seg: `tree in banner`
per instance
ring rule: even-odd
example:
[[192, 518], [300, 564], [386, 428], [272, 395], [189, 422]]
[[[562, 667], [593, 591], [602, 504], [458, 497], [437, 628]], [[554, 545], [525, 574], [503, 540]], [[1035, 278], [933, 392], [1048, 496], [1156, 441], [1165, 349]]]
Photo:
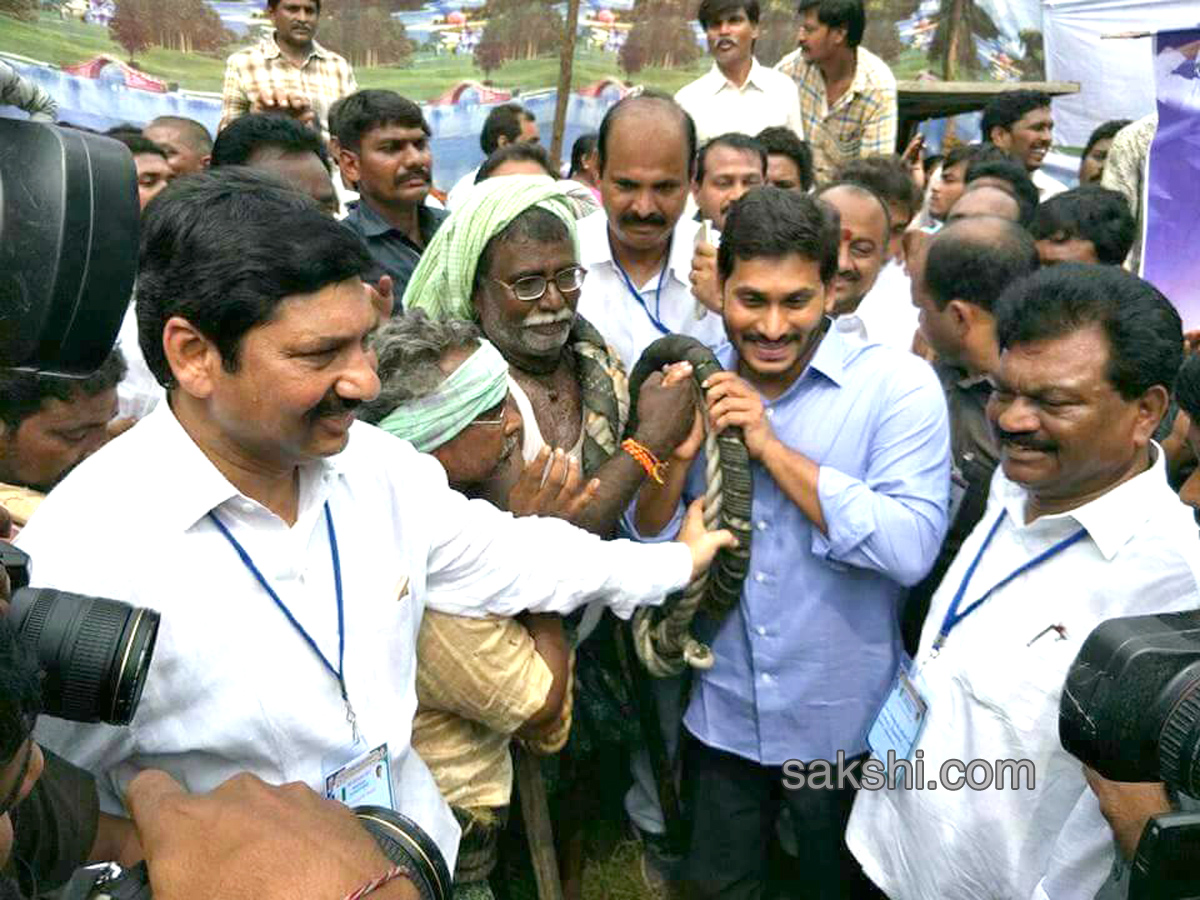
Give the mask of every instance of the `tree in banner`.
[[132, 60], [136, 54], [152, 47], [161, 47], [185, 53], [217, 51], [230, 42], [234, 37], [221, 23], [219, 15], [203, 0], [116, 0], [114, 14], [109, 26], [110, 36], [124, 48]]
[[1039, 81], [1045, 79], [1044, 39], [1041, 31], [1033, 30], [1022, 30], [1019, 35], [1025, 49], [1024, 56], [1016, 63], [1021, 74], [1021, 79], [1027, 81]]
[[391, 15], [393, 3], [376, 0], [327, 0], [323, 3], [318, 40], [345, 57], [354, 67], [401, 66], [409, 66], [414, 48], [403, 23]]
[[630, 76], [648, 65], [666, 68], [684, 67], [698, 59], [704, 52], [695, 40], [691, 24], [691, 14], [687, 4], [681, 0], [637, 0], [633, 12], [634, 23], [618, 55], [619, 66]]
[[796, 12], [796, 3], [780, 0], [772, 0], [762, 8], [759, 31], [760, 36], [755, 46], [755, 55], [761, 64], [771, 67], [784, 56], [796, 49], [800, 19]]
[[511, 60], [529, 60], [556, 51], [562, 36], [563, 21], [554, 4], [541, 0], [489, 0], [482, 14], [488, 21], [475, 53], [475, 64], [486, 72], [492, 71], [504, 62]]
[[935, 61], [940, 59], [942, 63], [942, 76], [946, 81], [982, 72], [975, 46], [975, 37], [993, 39], [999, 36], [999, 31], [986, 11], [974, 0], [941, 0], [936, 27], [929, 51], [929, 58]]
[[31, 20], [36, 18], [38, 7], [38, 0], [0, 0], [0, 14], [23, 20]]

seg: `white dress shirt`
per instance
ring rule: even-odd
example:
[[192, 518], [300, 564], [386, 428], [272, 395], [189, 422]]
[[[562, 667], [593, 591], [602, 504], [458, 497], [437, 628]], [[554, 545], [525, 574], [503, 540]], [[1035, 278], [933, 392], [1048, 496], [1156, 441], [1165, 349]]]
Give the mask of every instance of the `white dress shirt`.
[[901, 263], [891, 258], [880, 272], [875, 284], [863, 299], [855, 312], [862, 323], [869, 340], [906, 351], [911, 351], [914, 335], [918, 327], [919, 310], [913, 305], [911, 293], [911, 280]]
[[476, 167], [458, 180], [452, 187], [448, 193], [445, 208], [452, 211], [461, 204], [474, 185], [480, 167]]
[[1065, 192], [1068, 188], [1065, 184], [1046, 173], [1041, 167], [1032, 172], [1031, 179], [1039, 194], [1039, 201], [1043, 202], [1058, 194]]
[[[1163, 453], [1155, 444], [1156, 463], [1148, 470], [1073, 511], [1024, 523], [1027, 493], [996, 470], [986, 514], [964, 544], [933, 599], [916, 659], [916, 680], [928, 704], [924, 729], [912, 752], [924, 751], [925, 783], [935, 779], [946, 760], [1032, 760], [1036, 769], [1035, 789], [945, 789], [861, 791], [856, 798], [846, 841], [868, 875], [892, 900], [976, 900], [980, 898], [1090, 900], [1109, 874], [1114, 852], [1112, 835], [1083, 776], [1081, 763], [1061, 748], [1058, 735], [1059, 698], [1069, 667], [1094, 626], [1114, 617], [1200, 608], [1196, 565], [1200, 560], [1200, 538], [1191, 511], [1180, 502], [1167, 483]], [[1087, 537], [1003, 586], [952, 630], [939, 655], [931, 658], [931, 648], [956, 590], [1002, 511], [1007, 512], [977, 567], [960, 606], [960, 612], [1020, 566], [1081, 528]], [[1061, 625], [1065, 639], [1047, 630]]]
[[690, 335], [714, 350], [727, 340], [721, 316], [699, 307], [704, 313], [697, 319], [698, 302], [691, 291], [689, 278], [699, 223], [683, 217], [676, 225], [659, 296], [660, 272], [655, 272], [645, 284], [635, 286], [642, 300], [635, 299], [613, 257], [608, 232], [608, 220], [604, 210], [599, 210], [578, 222], [581, 264], [588, 270], [578, 305], [578, 312], [594, 326], [620, 357], [627, 372], [631, 372], [646, 348], [665, 333], [654, 324], [651, 314], [671, 333]]
[[121, 351], [127, 366], [126, 374], [118, 385], [118, 418], [142, 419], [165, 397], [165, 390], [157, 381], [149, 369], [139, 343], [135, 303], [131, 302], [122, 321], [116, 341], [116, 347]]
[[708, 73], [681, 88], [675, 95], [675, 100], [693, 117], [700, 146], [713, 138], [729, 132], [737, 132], [754, 136], [767, 127], [779, 126], [791, 128], [800, 139], [804, 137], [798, 91], [795, 83], [789, 76], [761, 65], [755, 58], [745, 82], [739, 87], [728, 80], [715, 63]]
[[621, 616], [682, 586], [690, 576], [690, 555], [681, 544], [655, 548], [624, 541], [607, 542], [556, 519], [514, 517], [449, 489], [442, 466], [406, 443], [362, 422], [352, 426], [348, 447], [339, 455], [300, 468], [298, 518], [292, 527], [230, 485], [182, 428], [167, 403], [88, 459], [51, 493], [20, 537], [21, 546], [34, 557], [33, 585], [99, 595], [157, 609], [163, 615], [154, 658], [137, 715], [129, 729], [42, 719], [36, 734], [42, 743], [98, 776], [104, 809], [120, 813], [123, 791], [137, 770], [163, 768], [192, 791], [208, 791], [241, 770], [273, 783], [301, 781], [322, 792], [330, 758], [342, 754], [352, 737], [337, 680], [292, 627], [206, 514], [214, 510], [334, 666], [338, 658], [338, 629], [326, 503], [334, 520], [344, 593], [345, 683], [367, 749], [388, 743], [395, 806], [431, 834], [454, 869], [460, 831], [424, 764], [410, 746], [415, 694], [415, 642], [425, 606], [452, 614], [512, 616], [523, 610], [564, 613], [600, 596]]

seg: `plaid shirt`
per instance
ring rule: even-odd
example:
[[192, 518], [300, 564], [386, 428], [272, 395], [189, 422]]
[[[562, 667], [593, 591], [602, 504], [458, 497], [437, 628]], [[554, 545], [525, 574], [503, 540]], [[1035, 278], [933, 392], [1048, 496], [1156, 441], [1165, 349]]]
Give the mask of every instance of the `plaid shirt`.
[[855, 75], [851, 87], [829, 108], [825, 82], [819, 66], [806, 63], [798, 50], [784, 57], [774, 68], [792, 77], [797, 84], [804, 132], [813, 152], [815, 177], [818, 183], [830, 180], [841, 165], [854, 158], [894, 153], [897, 133], [897, 91], [895, 78], [886, 63], [864, 48], [858, 47]]
[[257, 100], [264, 92], [281, 90], [307, 96], [319, 121], [322, 138], [328, 140], [328, 111], [335, 101], [358, 90], [351, 65], [341, 56], [323, 47], [314, 41], [309, 55], [302, 66], [297, 67], [280, 49], [273, 32], [257, 45], [235, 52], [227, 61], [222, 100], [222, 114], [219, 130], [224, 128], [235, 118], [255, 110]]

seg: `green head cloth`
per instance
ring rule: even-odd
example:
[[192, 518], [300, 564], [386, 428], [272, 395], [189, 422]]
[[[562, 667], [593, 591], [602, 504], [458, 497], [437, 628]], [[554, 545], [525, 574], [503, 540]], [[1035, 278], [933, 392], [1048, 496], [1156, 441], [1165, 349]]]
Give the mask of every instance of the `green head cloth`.
[[430, 452], [451, 440], [480, 415], [504, 401], [508, 393], [508, 363], [488, 340], [480, 340], [480, 347], [431, 393], [398, 407], [379, 423], [379, 427], [391, 434], [411, 442], [419, 452]]
[[578, 254], [576, 220], [598, 209], [593, 196], [584, 188], [572, 189], [545, 176], [515, 175], [487, 179], [473, 186], [463, 203], [442, 223], [423, 253], [406, 289], [402, 302], [404, 310], [421, 309], [433, 320], [460, 319], [470, 321], [475, 319], [472, 301], [472, 289], [479, 261], [487, 244], [525, 210], [535, 206], [551, 212], [564, 222]]

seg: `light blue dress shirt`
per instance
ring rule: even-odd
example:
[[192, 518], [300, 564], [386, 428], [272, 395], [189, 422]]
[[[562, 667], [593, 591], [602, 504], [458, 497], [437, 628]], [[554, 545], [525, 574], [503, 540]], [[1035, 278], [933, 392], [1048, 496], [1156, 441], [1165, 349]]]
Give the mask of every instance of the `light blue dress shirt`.
[[[831, 326], [806, 370], [778, 399], [762, 399], [772, 428], [783, 444], [819, 464], [818, 494], [830, 534], [822, 535], [758, 462], [752, 462], [753, 487], [751, 564], [740, 603], [719, 626], [697, 619], [693, 630], [710, 642], [717, 661], [711, 670], [696, 673], [684, 722], [689, 732], [707, 745], [773, 767], [790, 759], [835, 761], [838, 749], [850, 757], [866, 751], [865, 734], [892, 683], [902, 652], [898, 623], [899, 604], [907, 588], [920, 580], [932, 566], [946, 531], [950, 476], [948, 416], [943, 392], [930, 365], [907, 352], [846, 338]], [[684, 501], [703, 494], [705, 464], [700, 457], [689, 472]], [[675, 535], [682, 517], [683, 504], [660, 536], [638, 536], [630, 513], [625, 522], [641, 540], [659, 540]], [[736, 350], [728, 343], [716, 352], [724, 368], [736, 371]]]

